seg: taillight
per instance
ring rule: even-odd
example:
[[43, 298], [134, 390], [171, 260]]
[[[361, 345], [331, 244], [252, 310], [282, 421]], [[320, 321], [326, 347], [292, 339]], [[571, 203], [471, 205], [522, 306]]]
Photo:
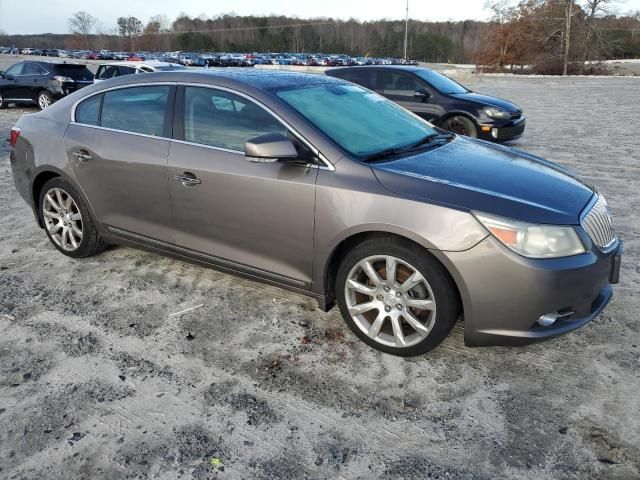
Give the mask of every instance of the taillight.
[[14, 147], [16, 144], [21, 132], [20, 128], [16, 127], [13, 127], [10, 132], [9, 142], [11, 147]]

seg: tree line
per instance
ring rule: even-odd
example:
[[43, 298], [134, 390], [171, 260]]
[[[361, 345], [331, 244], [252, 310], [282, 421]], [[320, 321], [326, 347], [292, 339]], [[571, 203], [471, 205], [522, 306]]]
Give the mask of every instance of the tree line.
[[[491, 21], [431, 22], [409, 20], [408, 56], [417, 60], [431, 62], [476, 63], [481, 69], [497, 71], [533, 71], [541, 73], [590, 73], [598, 68], [598, 62], [604, 59], [640, 57], [640, 14], [619, 16], [614, 14], [615, 0], [488, 0], [485, 5], [492, 13]], [[193, 17], [183, 14], [172, 20], [165, 15], [154, 15], [145, 22], [135, 17], [121, 16], [111, 29], [89, 13], [80, 11], [68, 19], [69, 35], [57, 34], [0, 36], [0, 45], [41, 48], [100, 49], [132, 51], [140, 50], [151, 51], [302, 52], [343, 53], [356, 56], [403, 57], [405, 21], [382, 20], [374, 21], [343, 20], [330, 18], [301, 19], [283, 16], [240, 16], [231, 14]]]

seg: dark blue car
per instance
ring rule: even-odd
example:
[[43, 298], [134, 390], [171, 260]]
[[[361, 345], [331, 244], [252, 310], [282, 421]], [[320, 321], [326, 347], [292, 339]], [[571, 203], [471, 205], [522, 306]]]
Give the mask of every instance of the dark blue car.
[[496, 141], [506, 141], [515, 139], [523, 134], [525, 127], [525, 118], [520, 108], [512, 103], [496, 97], [475, 93], [447, 77], [429, 69], [413, 66], [359, 66], [355, 67], [331, 69], [326, 74], [359, 84], [388, 98], [421, 117], [442, 128], [463, 135]]

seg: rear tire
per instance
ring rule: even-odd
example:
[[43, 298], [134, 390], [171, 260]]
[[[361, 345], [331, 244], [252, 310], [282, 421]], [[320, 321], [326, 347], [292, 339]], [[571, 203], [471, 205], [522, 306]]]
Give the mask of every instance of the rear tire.
[[0, 109], [4, 109], [7, 108], [8, 105], [4, 99], [1, 93], [0, 94]]
[[458, 115], [449, 118], [444, 121], [442, 125], [443, 128], [449, 131], [457, 134], [474, 138], [477, 138], [477, 128], [475, 124], [472, 120], [468, 118], [463, 116]]
[[50, 92], [46, 90], [43, 90], [38, 93], [36, 100], [36, 102], [41, 111], [49, 107], [53, 102], [53, 98]]
[[382, 237], [364, 241], [346, 255], [338, 270], [336, 280], [336, 292], [337, 302], [345, 322], [360, 339], [376, 350], [399, 356], [413, 356], [426, 353], [441, 343], [449, 333], [458, 317], [459, 303], [454, 283], [442, 265], [427, 252], [408, 242], [395, 237]]
[[102, 240], [89, 211], [82, 198], [72, 184], [60, 177], [56, 177], [46, 182], [42, 188], [39, 196], [38, 211], [42, 224], [49, 239], [56, 249], [67, 256], [75, 258], [82, 258], [98, 254], [108, 248], [108, 243]]

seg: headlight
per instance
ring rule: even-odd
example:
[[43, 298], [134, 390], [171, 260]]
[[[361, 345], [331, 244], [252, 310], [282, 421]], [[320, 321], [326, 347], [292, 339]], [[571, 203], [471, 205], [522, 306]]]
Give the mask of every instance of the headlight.
[[506, 246], [518, 254], [532, 258], [552, 258], [570, 256], [584, 253], [586, 249], [572, 226], [563, 226], [528, 223], [482, 213], [474, 213], [475, 217], [500, 241]]
[[497, 119], [507, 119], [511, 118], [511, 114], [508, 112], [500, 108], [494, 107], [484, 107], [483, 109], [486, 114], [487, 115], [492, 118]]

